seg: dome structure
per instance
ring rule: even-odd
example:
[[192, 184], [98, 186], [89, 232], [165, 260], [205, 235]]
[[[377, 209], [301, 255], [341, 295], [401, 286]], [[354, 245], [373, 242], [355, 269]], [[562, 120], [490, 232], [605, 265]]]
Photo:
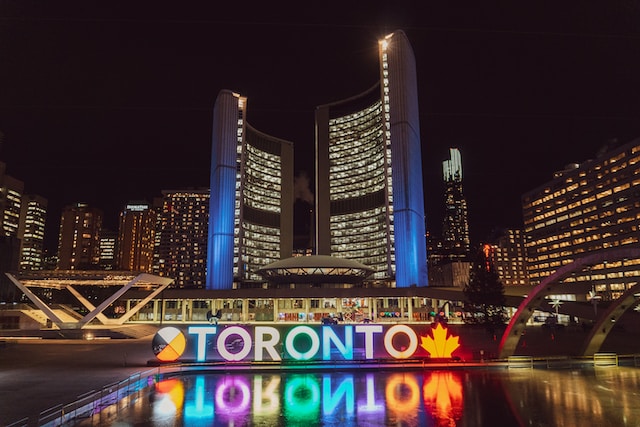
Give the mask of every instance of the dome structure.
[[256, 271], [269, 282], [275, 284], [334, 284], [338, 283], [347, 284], [358, 284], [372, 274], [374, 270], [357, 261], [324, 255], [316, 255], [312, 256], [303, 256], [287, 258], [267, 265]]

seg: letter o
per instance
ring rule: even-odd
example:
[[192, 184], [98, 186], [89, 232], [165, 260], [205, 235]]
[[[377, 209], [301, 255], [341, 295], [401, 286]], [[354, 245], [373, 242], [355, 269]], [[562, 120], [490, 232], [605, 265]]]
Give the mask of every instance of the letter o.
[[[285, 340], [285, 346], [286, 350], [291, 356], [297, 360], [308, 360], [315, 356], [319, 350], [320, 346], [320, 340], [318, 335], [310, 326], [299, 326], [291, 329]], [[309, 350], [303, 353], [294, 348], [294, 339], [301, 334], [307, 334], [311, 340], [311, 346]]]
[[[416, 351], [418, 344], [418, 339], [417, 335], [413, 329], [406, 325], [395, 325], [390, 328], [385, 335], [384, 340], [385, 349], [391, 356], [397, 359], [405, 359], [411, 356]], [[410, 341], [407, 349], [403, 351], [396, 350], [393, 346], [393, 337], [398, 333], [403, 333], [407, 335]]]
[[[252, 339], [248, 331], [238, 326], [233, 326], [224, 329], [219, 335], [217, 339], [217, 349], [219, 354], [227, 361], [238, 361], [243, 359], [248, 355], [251, 350], [252, 344]], [[226, 349], [226, 339], [233, 334], [238, 335], [242, 338], [243, 348], [237, 353], [232, 353]]]

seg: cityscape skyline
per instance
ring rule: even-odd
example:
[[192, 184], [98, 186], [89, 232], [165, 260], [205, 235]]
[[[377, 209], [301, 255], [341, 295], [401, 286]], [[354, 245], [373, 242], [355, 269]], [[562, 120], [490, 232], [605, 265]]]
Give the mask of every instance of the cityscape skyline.
[[314, 108], [363, 90], [377, 80], [375, 40], [398, 28], [406, 32], [415, 52], [417, 62], [427, 230], [439, 236], [444, 212], [444, 188], [440, 167], [452, 146], [462, 152], [471, 241], [481, 241], [494, 226], [522, 227], [520, 196], [552, 178], [553, 172], [592, 157], [608, 139], [617, 137], [624, 143], [640, 135], [640, 95], [638, 47], [637, 8], [583, 6], [579, 12], [566, 5], [554, 9], [509, 7], [499, 10], [477, 5], [468, 9], [432, 5], [364, 11], [355, 18], [323, 12], [278, 15], [283, 11], [253, 9], [239, 16], [228, 10], [144, 8], [109, 6], [76, 9], [70, 1], [39, 8], [28, 2], [2, 4], [2, 56], [8, 59], [0, 71], [0, 90], [6, 95], [0, 105], [0, 129], [4, 134], [0, 157], [7, 165], [7, 174], [25, 182], [25, 193], [41, 195], [49, 200], [48, 233], [56, 235], [63, 206], [82, 201], [103, 210], [106, 227], [116, 227], [118, 214], [130, 200], [159, 198], [162, 190], [208, 187], [212, 110], [219, 88], [235, 89], [249, 96], [250, 122], [259, 129], [295, 143], [296, 171], [312, 175]]

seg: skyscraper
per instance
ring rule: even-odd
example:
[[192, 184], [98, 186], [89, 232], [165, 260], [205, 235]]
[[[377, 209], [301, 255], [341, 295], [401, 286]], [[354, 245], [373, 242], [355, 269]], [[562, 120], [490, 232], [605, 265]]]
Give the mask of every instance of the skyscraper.
[[415, 59], [412, 49], [404, 32], [396, 31], [379, 42], [379, 63], [380, 79], [374, 86], [362, 93], [344, 100], [320, 106], [316, 110], [316, 248], [317, 254], [352, 259], [374, 269], [374, 279], [390, 286], [403, 287], [428, 285], [420, 136]]
[[218, 96], [214, 107], [211, 170], [211, 197], [208, 239], [207, 280], [207, 289], [231, 289], [235, 283], [241, 286], [263, 281], [255, 272], [258, 268], [292, 255], [293, 247], [293, 144], [260, 132], [247, 123], [247, 98], [223, 89]]
[[157, 263], [153, 268], [154, 272], [162, 276], [174, 279], [173, 287], [190, 288], [204, 288], [206, 279], [207, 235], [209, 212], [209, 189], [192, 189], [190, 190], [168, 190], [162, 191], [163, 199], [157, 231], [156, 243]]
[[155, 211], [147, 202], [129, 202], [120, 214], [117, 250], [117, 265], [119, 269], [131, 271], [152, 272], [153, 256], [157, 216]]
[[103, 228], [100, 232], [99, 247], [99, 268], [102, 270], [112, 270], [116, 268], [116, 256], [117, 238], [117, 234], [115, 231]]
[[47, 209], [48, 201], [44, 198], [37, 195], [25, 195], [23, 198], [20, 216], [18, 232], [20, 239], [20, 253], [19, 266], [20, 270], [40, 270], [44, 268], [44, 240]]
[[100, 251], [100, 233], [102, 226], [103, 211], [99, 209], [90, 207], [85, 203], [78, 203], [64, 207], [62, 212], [60, 225], [58, 251], [58, 270], [87, 270], [99, 268]]
[[464, 258], [468, 257], [470, 246], [470, 241], [467, 214], [467, 205], [462, 189], [462, 164], [460, 151], [455, 148], [450, 148], [450, 159], [443, 161], [443, 174], [445, 186], [445, 212], [443, 222], [443, 238], [442, 247], [443, 255], [449, 259]]

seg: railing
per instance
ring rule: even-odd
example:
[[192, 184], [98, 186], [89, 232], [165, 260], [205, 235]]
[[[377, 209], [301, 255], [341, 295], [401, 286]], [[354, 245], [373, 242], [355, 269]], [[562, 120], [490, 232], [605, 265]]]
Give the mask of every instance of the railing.
[[508, 368], [524, 368], [533, 369], [533, 357], [529, 356], [510, 356], [507, 360], [507, 364]]
[[618, 355], [615, 353], [595, 353], [593, 356], [594, 367], [618, 366]]

